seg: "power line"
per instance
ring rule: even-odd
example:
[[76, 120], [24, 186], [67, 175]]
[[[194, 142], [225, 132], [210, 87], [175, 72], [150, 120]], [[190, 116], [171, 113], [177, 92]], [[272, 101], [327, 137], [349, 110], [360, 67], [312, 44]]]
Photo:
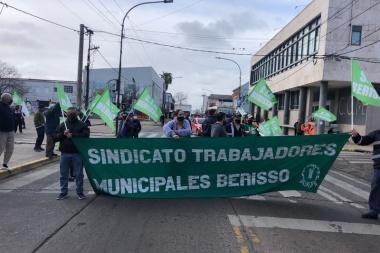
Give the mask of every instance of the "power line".
[[55, 25], [66, 29], [71, 30], [78, 33], [81, 32], [77, 30], [63, 25], [57, 23], [46, 19], [30, 13], [19, 9], [15, 7], [14, 7], [2, 2], [0, 2], [0, 4], [3, 4], [3, 6], [11, 8], [15, 10], [23, 13], [36, 18], [44, 21]]

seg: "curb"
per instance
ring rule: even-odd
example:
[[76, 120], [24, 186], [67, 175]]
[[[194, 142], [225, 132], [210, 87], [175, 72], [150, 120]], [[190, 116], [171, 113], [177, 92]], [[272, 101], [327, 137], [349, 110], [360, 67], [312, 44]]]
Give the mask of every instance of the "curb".
[[3, 179], [31, 170], [32, 170], [36, 168], [59, 160], [60, 159], [60, 155], [58, 155], [58, 156], [51, 159], [47, 158], [42, 158], [38, 160], [33, 161], [28, 163], [16, 166], [13, 167], [13, 170], [10, 171], [6, 170], [0, 170], [0, 180]]

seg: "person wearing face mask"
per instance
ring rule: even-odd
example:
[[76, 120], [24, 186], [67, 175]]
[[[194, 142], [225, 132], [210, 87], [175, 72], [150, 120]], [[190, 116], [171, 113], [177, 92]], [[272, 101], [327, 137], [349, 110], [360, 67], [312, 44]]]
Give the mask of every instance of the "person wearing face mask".
[[225, 125], [226, 130], [229, 137], [244, 137], [245, 135], [244, 128], [241, 124], [241, 115], [239, 114], [235, 114], [234, 119], [231, 123]]
[[2, 169], [7, 170], [12, 170], [12, 168], [7, 166], [12, 156], [14, 149], [14, 128], [13, 111], [10, 106], [13, 102], [12, 97], [9, 93], [2, 93], [0, 101], [0, 156], [4, 151], [3, 164]]
[[253, 124], [253, 117], [252, 115], [248, 115], [248, 119], [246, 124], [243, 125], [244, 127], [245, 134], [248, 136], [257, 136], [258, 130], [257, 132], [257, 128], [255, 124]]
[[128, 114], [127, 112], [123, 112], [121, 115], [121, 121], [120, 128], [118, 132], [117, 138], [132, 138], [133, 136], [133, 132], [135, 127], [134, 122], [130, 119], [128, 118]]
[[181, 137], [190, 137], [191, 135], [191, 127], [188, 121], [186, 119], [185, 121], [184, 113], [182, 110], [178, 109], [174, 112], [174, 119], [165, 124], [163, 128], [164, 132], [167, 137], [171, 137], [175, 139], [179, 139]]
[[83, 193], [83, 163], [80, 156], [78, 151], [73, 141], [73, 138], [89, 138], [90, 134], [90, 129], [85, 123], [78, 119], [76, 110], [73, 106], [67, 109], [67, 118], [66, 122], [60, 124], [55, 131], [53, 135], [53, 140], [56, 142], [60, 142], [59, 150], [61, 151], [60, 166], [60, 183], [61, 191], [60, 195], [55, 199], [62, 200], [68, 197], [68, 178], [69, 174], [70, 166], [73, 166], [74, 170], [75, 179], [77, 196], [79, 200], [85, 199], [85, 195]]
[[140, 120], [137, 117], [137, 115], [134, 115], [133, 118], [134, 127], [133, 132], [133, 138], [138, 138], [139, 132], [140, 132], [142, 128]]

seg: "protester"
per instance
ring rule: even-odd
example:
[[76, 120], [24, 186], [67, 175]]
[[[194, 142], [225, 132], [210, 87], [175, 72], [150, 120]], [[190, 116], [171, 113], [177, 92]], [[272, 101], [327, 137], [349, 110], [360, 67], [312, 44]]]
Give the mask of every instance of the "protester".
[[245, 134], [248, 136], [256, 136], [258, 135], [258, 131], [256, 126], [257, 125], [253, 124], [253, 117], [252, 115], [248, 115], [247, 123], [243, 125], [244, 127]]
[[13, 102], [12, 97], [9, 93], [2, 93], [0, 101], [0, 156], [4, 151], [3, 164], [2, 169], [8, 170], [12, 170], [12, 168], [8, 166], [8, 164], [12, 156], [14, 149], [14, 128], [13, 111], [10, 106]]
[[226, 113], [226, 119], [224, 123], [224, 126], [226, 126], [226, 125], [231, 123], [232, 121], [233, 123], [233, 115], [229, 113]]
[[14, 131], [15, 133], [17, 132], [17, 128], [18, 128], [20, 133], [22, 133], [22, 113], [19, 105], [16, 105], [13, 114], [14, 127]]
[[76, 185], [76, 192], [79, 199], [85, 199], [85, 195], [83, 193], [83, 163], [81, 158], [75, 145], [74, 146], [73, 138], [89, 138], [90, 134], [90, 130], [86, 124], [78, 119], [78, 114], [74, 107], [69, 107], [67, 111], [67, 118], [66, 122], [60, 124], [58, 128], [54, 131], [53, 137], [54, 141], [60, 142], [59, 150], [61, 151], [60, 168], [60, 180], [61, 194], [55, 199], [60, 200], [65, 199], [68, 195], [68, 178], [69, 174], [70, 166], [73, 165]]
[[133, 118], [133, 120], [132, 120], [134, 124], [133, 135], [132, 133], [133, 137], [134, 138], [138, 138], [139, 132], [140, 132], [142, 128], [140, 120], [137, 117], [137, 115], [134, 115]]
[[117, 137], [118, 138], [132, 138], [133, 136], [133, 131], [135, 126], [132, 120], [128, 118], [128, 114], [125, 110], [121, 115], [121, 119], [119, 131]]
[[56, 129], [59, 125], [60, 121], [61, 110], [60, 105], [59, 103], [54, 104], [56, 105], [52, 104], [50, 105], [48, 110], [45, 111], [44, 114], [46, 118], [45, 127], [45, 133], [47, 138], [46, 141], [46, 148], [45, 146], [46, 157], [50, 158], [50, 159], [58, 155], [54, 153], [54, 151], [55, 143], [53, 139], [53, 134]]
[[191, 135], [191, 127], [188, 121], [186, 120], [185, 120], [183, 111], [179, 109], [177, 109], [174, 113], [174, 119], [165, 124], [163, 128], [164, 132], [167, 137], [171, 137], [175, 139], [179, 139], [181, 137], [190, 137]]
[[189, 115], [187, 112], [185, 115], [185, 121], [186, 119], [189, 123], [191, 128], [191, 121], [189, 117]]
[[361, 146], [373, 144], [373, 153], [372, 160], [374, 161], [373, 165], [373, 169], [371, 183], [371, 189], [368, 202], [370, 211], [361, 215], [362, 218], [367, 219], [377, 219], [380, 212], [380, 143], [380, 130], [376, 130], [369, 133], [368, 135], [362, 136], [353, 128], [350, 132], [353, 142]]
[[22, 106], [20, 106], [21, 113], [22, 119], [22, 129], [25, 129], [26, 128], [25, 119], [26, 115], [25, 114], [22, 110]]
[[[216, 114], [216, 110], [214, 109], [210, 109], [209, 112], [209, 114], [205, 120], [203, 121], [202, 126], [202, 136], [207, 137], [211, 137], [211, 130], [212, 126], [217, 120]], [[225, 121], [224, 119], [223, 123]]]
[[235, 114], [234, 119], [232, 122], [225, 125], [226, 130], [229, 137], [244, 137], [245, 135], [244, 129], [241, 124], [241, 115], [239, 114]]
[[216, 121], [213, 125], [212, 123], [211, 132], [211, 137], [228, 137], [228, 135], [224, 126], [225, 119], [226, 119], [225, 115], [227, 115], [223, 112], [220, 112], [216, 114]]
[[41, 146], [44, 139], [45, 131], [45, 118], [44, 113], [45, 109], [45, 105], [41, 104], [38, 107], [38, 109], [34, 116], [34, 123], [37, 133], [37, 138], [35, 144], [34, 151], [40, 152], [46, 150], [41, 147]]
[[303, 123], [301, 126], [301, 130], [303, 131], [304, 135], [315, 135], [315, 133], [314, 124], [312, 119], [310, 119], [308, 123], [307, 122], [306, 127]]
[[294, 124], [294, 135], [295, 135], [299, 136], [304, 134], [303, 129], [302, 131], [302, 126], [304, 126], [300, 119], [298, 119]]
[[160, 120], [161, 126], [162, 128], [164, 126], [164, 122], [165, 118], [163, 114], [160, 116]]

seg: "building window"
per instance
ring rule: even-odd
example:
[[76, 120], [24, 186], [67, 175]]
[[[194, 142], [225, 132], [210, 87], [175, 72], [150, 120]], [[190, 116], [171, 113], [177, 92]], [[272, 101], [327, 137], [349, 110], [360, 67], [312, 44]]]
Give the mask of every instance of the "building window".
[[73, 93], [73, 86], [64, 86], [64, 92], [67, 93]]
[[351, 41], [351, 45], [356, 45], [360, 46], [361, 44], [362, 28], [362, 26], [352, 26], [352, 32]]
[[295, 91], [292, 91], [290, 94], [290, 109], [298, 109], [299, 107], [299, 90]]
[[284, 93], [282, 94], [278, 94], [278, 101], [277, 106], [278, 110], [284, 110], [284, 103], [285, 99], [285, 95]]
[[318, 52], [320, 36], [321, 17], [319, 16], [314, 19], [297, 32], [290, 37], [254, 65], [253, 65], [251, 70], [252, 82], [251, 86], [262, 78], [268, 78], [295, 66], [310, 58], [310, 56], [314, 55]]
[[54, 87], [54, 92], [57, 92], [57, 87]]

